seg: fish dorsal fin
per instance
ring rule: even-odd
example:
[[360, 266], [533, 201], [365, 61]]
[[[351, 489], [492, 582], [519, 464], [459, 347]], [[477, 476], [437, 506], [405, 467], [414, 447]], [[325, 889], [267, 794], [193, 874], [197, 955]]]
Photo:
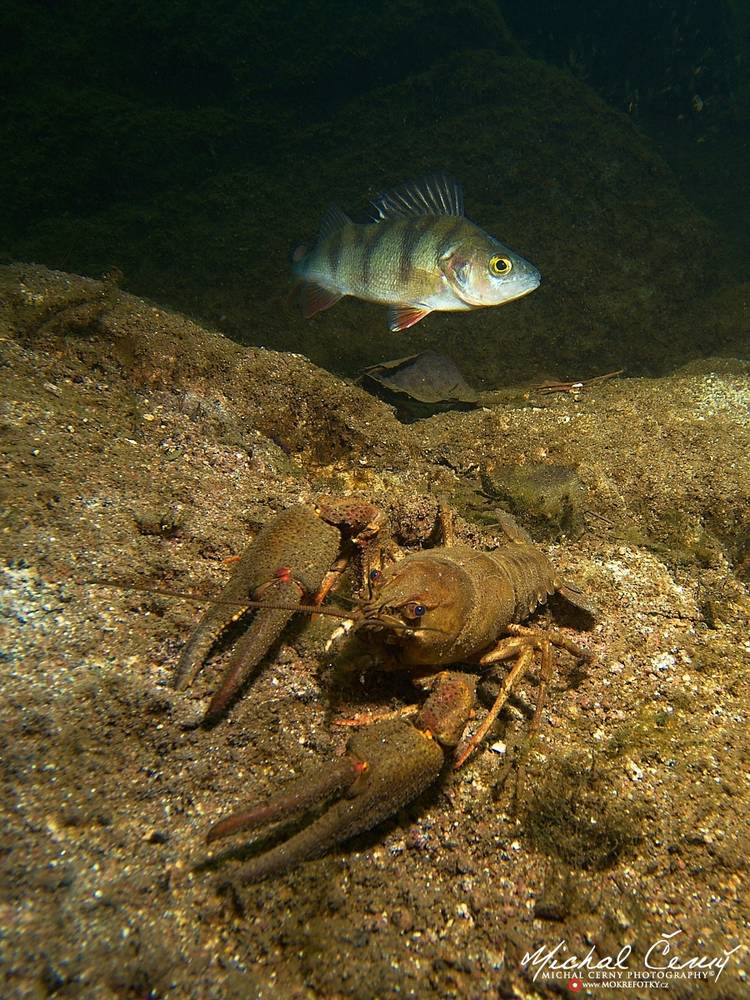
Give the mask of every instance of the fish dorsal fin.
[[459, 183], [444, 174], [435, 174], [416, 182], [409, 182], [381, 195], [372, 202], [378, 220], [396, 217], [435, 215], [463, 216], [464, 212], [462, 188]]
[[340, 230], [345, 226], [351, 223], [351, 220], [347, 214], [335, 204], [330, 204], [326, 210], [321, 221], [319, 231], [319, 236], [321, 240]]

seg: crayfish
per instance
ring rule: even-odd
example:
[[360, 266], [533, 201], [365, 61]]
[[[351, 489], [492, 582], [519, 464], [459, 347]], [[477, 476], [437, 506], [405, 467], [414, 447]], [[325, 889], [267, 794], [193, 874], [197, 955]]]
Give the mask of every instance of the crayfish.
[[429, 693], [414, 719], [393, 718], [373, 723], [351, 737], [344, 757], [290, 783], [283, 794], [233, 814], [209, 829], [208, 841], [302, 816], [326, 806], [309, 825], [255, 858], [240, 871], [241, 881], [257, 881], [324, 853], [338, 843], [371, 828], [413, 800], [437, 780], [460, 741], [476, 706], [477, 671], [501, 661], [513, 661], [491, 709], [471, 739], [458, 752], [452, 766], [460, 767], [486, 735], [512, 691], [539, 653], [540, 685], [532, 726], [538, 724], [553, 663], [553, 647], [561, 647], [583, 661], [591, 654], [560, 633], [525, 627], [522, 623], [554, 593], [588, 614], [591, 610], [578, 588], [564, 581], [526, 532], [508, 517], [502, 521], [505, 544], [486, 552], [455, 541], [452, 515], [444, 510], [439, 514], [441, 545], [402, 554], [386, 539], [386, 516], [370, 504], [348, 500], [290, 507], [264, 527], [243, 554], [228, 585], [197, 626], [180, 659], [174, 685], [182, 690], [191, 683], [217, 639], [230, 624], [255, 607], [254, 620], [232, 654], [224, 679], [210, 703], [205, 722], [218, 722], [296, 610], [325, 613], [321, 600], [336, 583], [353, 551], [358, 556], [362, 585], [368, 592], [334, 632], [329, 645], [352, 633], [372, 647], [385, 667], [404, 670]]

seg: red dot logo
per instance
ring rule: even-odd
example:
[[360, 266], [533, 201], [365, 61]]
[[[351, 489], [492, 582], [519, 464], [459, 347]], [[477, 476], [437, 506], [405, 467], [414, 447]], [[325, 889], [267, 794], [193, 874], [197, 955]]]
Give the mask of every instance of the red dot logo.
[[569, 980], [567, 984], [568, 989], [572, 992], [578, 992], [582, 990], [584, 985], [582, 979], [575, 977]]

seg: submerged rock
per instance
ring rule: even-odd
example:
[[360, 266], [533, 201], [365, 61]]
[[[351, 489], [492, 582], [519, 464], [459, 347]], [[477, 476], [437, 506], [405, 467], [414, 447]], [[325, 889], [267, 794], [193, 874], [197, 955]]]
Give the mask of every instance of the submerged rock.
[[362, 386], [396, 407], [400, 416], [415, 419], [450, 409], [469, 409], [475, 407], [480, 396], [468, 384], [451, 358], [433, 351], [429, 350], [417, 354], [380, 363], [365, 369], [361, 378]]
[[578, 537], [583, 529], [582, 503], [585, 491], [574, 466], [533, 463], [521, 465], [498, 465], [490, 463], [481, 469], [481, 480], [484, 493], [490, 498], [499, 500], [515, 515], [522, 517], [536, 537], [556, 539], [563, 535]]

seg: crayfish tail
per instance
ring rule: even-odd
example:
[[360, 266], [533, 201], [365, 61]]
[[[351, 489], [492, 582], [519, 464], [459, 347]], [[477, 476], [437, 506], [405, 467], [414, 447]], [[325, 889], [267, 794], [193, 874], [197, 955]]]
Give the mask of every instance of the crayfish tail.
[[576, 612], [580, 612], [591, 623], [586, 627], [592, 627], [600, 618], [599, 612], [595, 604], [574, 584], [567, 581], [563, 581], [556, 585], [556, 594], [563, 598]]

